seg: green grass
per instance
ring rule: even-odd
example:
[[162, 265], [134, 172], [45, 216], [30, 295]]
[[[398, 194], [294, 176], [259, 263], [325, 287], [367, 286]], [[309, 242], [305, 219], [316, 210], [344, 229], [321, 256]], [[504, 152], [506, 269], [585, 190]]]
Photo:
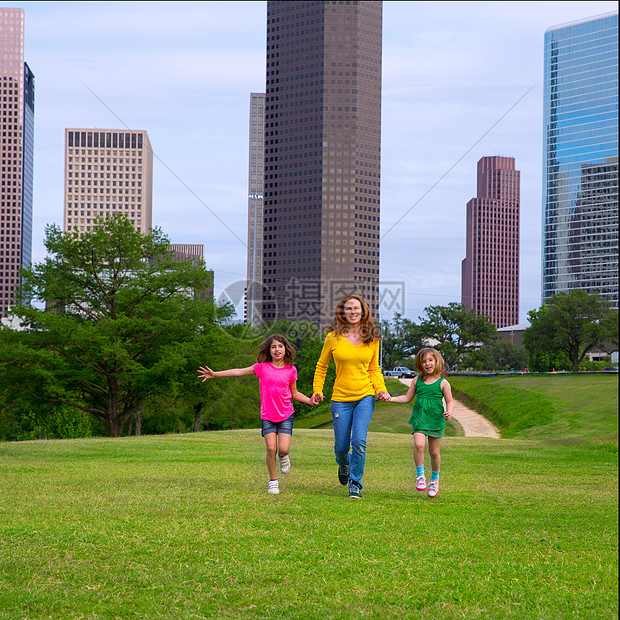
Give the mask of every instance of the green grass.
[[0, 444], [0, 618], [550, 618], [618, 618], [618, 466], [617, 443], [449, 438], [443, 439], [441, 493], [434, 501], [414, 491], [409, 434], [370, 433], [363, 500], [349, 500], [336, 478], [332, 430], [296, 430], [293, 440], [291, 473], [282, 478], [282, 493], [277, 496], [267, 496], [263, 441], [256, 429], [170, 436]]
[[585, 374], [529, 375], [509, 375], [490, 378], [453, 376], [449, 379], [455, 396], [495, 423], [501, 429], [502, 437], [578, 439], [608, 440], [618, 442], [618, 377], [610, 374]]
[[[416, 618], [618, 618], [618, 378], [598, 375], [525, 376], [489, 378], [450, 377], [454, 391], [485, 411], [512, 439], [497, 440], [449, 436], [442, 440], [442, 470], [440, 494], [434, 501], [413, 490], [412, 442], [408, 423], [410, 405], [377, 404], [369, 436], [363, 501], [348, 500], [336, 478], [332, 429], [295, 429], [291, 473], [281, 477], [281, 495], [267, 496], [263, 441], [257, 429], [155, 437], [0, 443], [0, 618]], [[387, 387], [394, 394], [399, 384]]]

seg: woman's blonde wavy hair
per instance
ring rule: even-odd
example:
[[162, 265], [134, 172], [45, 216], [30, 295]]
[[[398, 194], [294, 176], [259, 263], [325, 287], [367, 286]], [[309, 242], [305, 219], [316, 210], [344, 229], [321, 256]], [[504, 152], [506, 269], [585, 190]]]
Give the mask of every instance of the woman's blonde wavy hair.
[[370, 309], [363, 297], [357, 294], [351, 294], [343, 297], [337, 304], [335, 310], [335, 316], [328, 330], [338, 337], [348, 332], [350, 326], [346, 319], [344, 312], [344, 307], [347, 302], [351, 300], [359, 301], [362, 311], [359, 327], [360, 335], [364, 343], [368, 343], [374, 340], [381, 340], [381, 335], [370, 315]]

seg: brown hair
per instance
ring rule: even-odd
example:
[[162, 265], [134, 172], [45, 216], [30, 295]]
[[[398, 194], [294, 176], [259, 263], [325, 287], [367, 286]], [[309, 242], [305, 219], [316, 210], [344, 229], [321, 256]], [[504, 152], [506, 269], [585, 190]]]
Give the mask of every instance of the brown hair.
[[418, 373], [424, 379], [426, 375], [422, 363], [424, 356], [430, 353], [434, 358], [436, 363], [436, 372], [441, 377], [446, 377], [448, 373], [448, 367], [445, 363], [440, 353], [435, 348], [423, 348], [415, 355], [415, 366]]
[[280, 334], [274, 334], [270, 336], [262, 343], [255, 348], [258, 350], [256, 359], [258, 363], [269, 362], [273, 361], [271, 356], [270, 349], [271, 345], [274, 340], [279, 342], [284, 345], [285, 349], [284, 359], [283, 360], [285, 364], [291, 365], [293, 364], [296, 352], [293, 346], [286, 337]]
[[381, 335], [370, 315], [370, 309], [364, 298], [357, 294], [352, 294], [344, 296], [337, 304], [335, 311], [335, 317], [328, 330], [335, 333], [333, 334], [338, 337], [344, 334], [349, 330], [350, 326], [346, 319], [344, 312], [344, 307], [347, 302], [353, 299], [360, 303], [362, 312], [359, 327], [359, 332], [363, 342], [368, 343], [374, 340], [381, 340]]

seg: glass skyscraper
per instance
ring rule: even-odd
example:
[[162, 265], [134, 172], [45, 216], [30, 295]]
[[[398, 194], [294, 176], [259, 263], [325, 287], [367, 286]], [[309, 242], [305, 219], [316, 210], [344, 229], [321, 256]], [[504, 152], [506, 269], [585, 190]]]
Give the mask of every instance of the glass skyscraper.
[[580, 289], [600, 294], [618, 308], [618, 13], [613, 13], [551, 28], [545, 33], [544, 64], [544, 132], [542, 266], [542, 301], [561, 291]]

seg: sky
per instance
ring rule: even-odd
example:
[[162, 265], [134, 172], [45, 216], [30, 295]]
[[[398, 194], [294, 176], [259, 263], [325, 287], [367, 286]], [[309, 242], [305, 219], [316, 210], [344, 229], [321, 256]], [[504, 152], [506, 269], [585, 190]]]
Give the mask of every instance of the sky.
[[[25, 59], [35, 76], [35, 153], [33, 263], [45, 259], [45, 226], [63, 223], [64, 128], [146, 129], [154, 151], [153, 225], [161, 228], [173, 243], [204, 243], [206, 266], [215, 271], [215, 297], [239, 304], [246, 274], [249, 93], [265, 91], [266, 2], [5, 2], [3, 6], [25, 9]], [[476, 164], [481, 157], [496, 155], [514, 157], [521, 177], [520, 322], [541, 303], [542, 132], [543, 41], [547, 28], [617, 10], [617, 2], [385, 2], [383, 13], [382, 173], [381, 188], [381, 319], [390, 319], [396, 311], [416, 322], [428, 306], [461, 302], [461, 262], [465, 257], [466, 203], [476, 195]]]

